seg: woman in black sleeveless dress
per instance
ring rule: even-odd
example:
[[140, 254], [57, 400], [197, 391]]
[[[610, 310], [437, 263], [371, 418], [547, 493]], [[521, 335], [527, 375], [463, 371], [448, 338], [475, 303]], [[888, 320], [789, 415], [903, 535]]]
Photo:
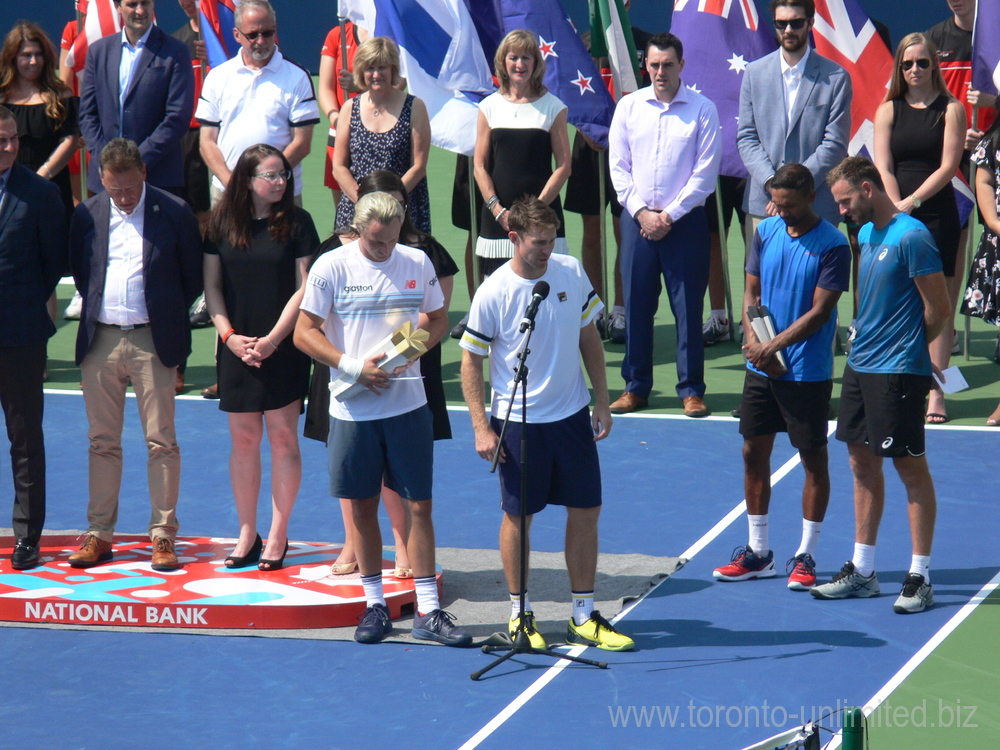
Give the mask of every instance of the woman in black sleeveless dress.
[[[948, 368], [954, 334], [954, 314], [963, 274], [956, 275], [956, 266], [961, 267], [959, 242], [961, 223], [951, 180], [957, 172], [963, 148], [966, 129], [964, 107], [947, 92], [934, 44], [921, 33], [905, 36], [897, 48], [893, 76], [885, 99], [877, 111], [875, 123], [875, 159], [889, 196], [900, 210], [920, 219], [931, 233], [940, 251], [951, 303], [951, 317], [943, 333], [930, 344], [932, 362], [942, 370]], [[931, 390], [926, 421], [935, 424], [949, 421], [941, 391]]]
[[[229, 467], [241, 532], [226, 566], [235, 569], [257, 562], [261, 571], [281, 569], [287, 547], [288, 523], [301, 481], [301, 459], [297, 436], [298, 420], [308, 387], [310, 359], [295, 347], [292, 336], [308, 273], [309, 260], [320, 243], [310, 215], [293, 204], [294, 187], [290, 164], [280, 151], [263, 143], [248, 148], [238, 160], [225, 193], [213, 211], [205, 247], [204, 276], [206, 303], [219, 337], [217, 362], [220, 409], [228, 413], [232, 445]], [[257, 507], [262, 475], [260, 447], [266, 425], [271, 452], [272, 518], [265, 549], [256, 528]]]

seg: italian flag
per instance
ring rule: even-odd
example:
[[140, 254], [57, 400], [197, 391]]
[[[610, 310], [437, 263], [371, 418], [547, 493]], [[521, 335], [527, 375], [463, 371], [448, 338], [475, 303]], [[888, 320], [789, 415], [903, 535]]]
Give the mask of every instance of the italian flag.
[[629, 19], [622, 0], [589, 0], [591, 24], [591, 55], [596, 58], [606, 57], [609, 61], [615, 90], [619, 96], [638, 90], [640, 78], [637, 63], [638, 59]]

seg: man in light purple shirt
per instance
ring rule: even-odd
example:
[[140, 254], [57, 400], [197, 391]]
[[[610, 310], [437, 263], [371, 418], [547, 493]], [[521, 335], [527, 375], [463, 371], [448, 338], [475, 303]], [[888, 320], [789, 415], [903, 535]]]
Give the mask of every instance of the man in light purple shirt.
[[700, 417], [710, 414], [704, 403], [704, 352], [701, 321], [703, 301], [708, 281], [710, 238], [703, 202], [715, 188], [721, 156], [719, 120], [716, 107], [709, 99], [683, 86], [680, 77], [684, 66], [682, 42], [673, 34], [664, 33], [653, 36], [647, 44], [646, 65], [652, 85], [622, 98], [616, 109], [609, 134], [611, 179], [625, 211], [621, 219], [622, 247], [621, 263], [626, 307], [626, 354], [621, 368], [626, 390], [611, 406], [612, 413], [627, 413], [646, 407], [652, 387], [653, 321], [661, 291], [660, 274], [664, 278], [677, 327], [677, 390], [687, 416]]

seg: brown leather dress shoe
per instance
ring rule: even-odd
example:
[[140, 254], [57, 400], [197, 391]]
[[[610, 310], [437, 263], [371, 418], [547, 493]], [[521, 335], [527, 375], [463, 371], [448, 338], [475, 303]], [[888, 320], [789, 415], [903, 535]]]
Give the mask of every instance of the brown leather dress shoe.
[[113, 560], [112, 543], [100, 539], [93, 535], [88, 535], [79, 551], [71, 555], [68, 559], [70, 566], [76, 568], [86, 568]]
[[711, 412], [706, 406], [702, 398], [697, 396], [683, 397], [683, 407], [685, 416], [699, 418], [709, 416]]
[[204, 388], [201, 392], [201, 396], [206, 399], [218, 399], [219, 395], [218, 384], [212, 384], [214, 385]]
[[617, 400], [610, 405], [610, 412], [614, 414], [624, 414], [633, 412], [637, 410], [645, 408], [648, 404], [648, 399], [639, 396], [633, 393], [625, 391]]
[[174, 544], [172, 540], [166, 537], [157, 536], [153, 540], [153, 552], [151, 560], [151, 566], [153, 570], [167, 571], [171, 570], [175, 570], [180, 567], [179, 562], [174, 550]]
[[185, 388], [185, 381], [184, 374], [178, 370], [176, 374], [175, 387], [175, 394], [180, 395], [184, 392]]

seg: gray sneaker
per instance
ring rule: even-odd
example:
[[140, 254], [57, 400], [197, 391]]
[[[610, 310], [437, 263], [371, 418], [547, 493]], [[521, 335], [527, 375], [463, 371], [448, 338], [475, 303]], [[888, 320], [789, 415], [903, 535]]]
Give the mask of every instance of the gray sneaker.
[[611, 342], [617, 344], [624, 344], [626, 341], [626, 319], [624, 313], [620, 312], [612, 312], [609, 319], [608, 330], [608, 336]]
[[893, 606], [895, 612], [901, 614], [908, 614], [920, 612], [934, 604], [934, 600], [932, 586], [925, 579], [924, 575], [909, 573], [904, 583], [902, 591]]
[[703, 326], [703, 342], [705, 346], [710, 346], [717, 343], [729, 341], [731, 337], [729, 322], [720, 320], [714, 316], [710, 316]]
[[867, 578], [857, 572], [852, 561], [847, 561], [842, 568], [834, 577], [831, 582], [813, 587], [810, 592], [815, 598], [826, 599], [864, 598], [879, 596], [881, 592], [875, 571]]

